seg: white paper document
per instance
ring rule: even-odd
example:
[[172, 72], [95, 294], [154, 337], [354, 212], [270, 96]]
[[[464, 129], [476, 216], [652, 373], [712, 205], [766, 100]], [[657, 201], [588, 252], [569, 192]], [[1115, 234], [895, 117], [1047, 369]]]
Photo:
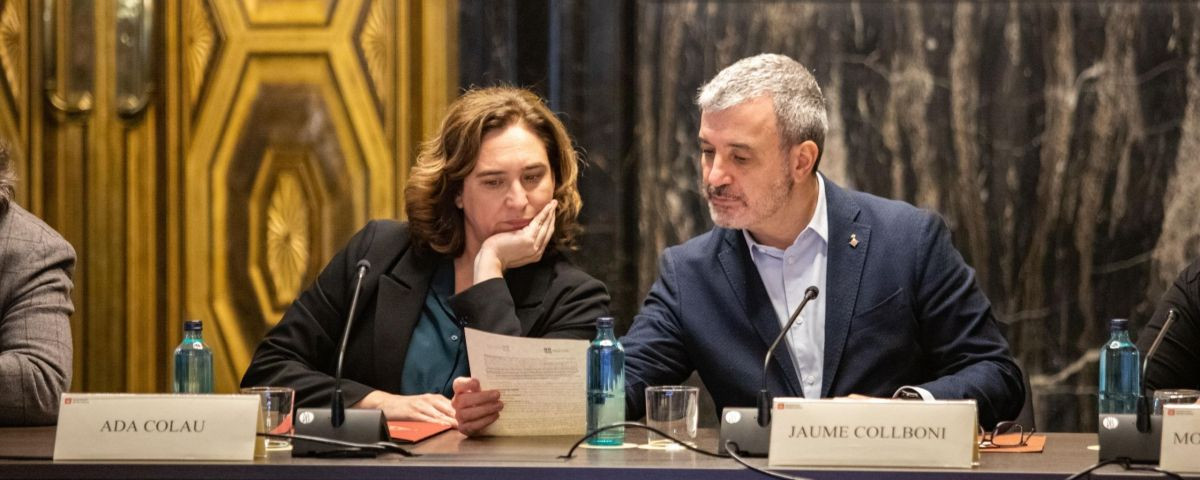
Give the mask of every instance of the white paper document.
[[500, 390], [504, 406], [498, 420], [484, 430], [483, 434], [499, 436], [566, 435], [583, 435], [586, 431], [586, 356], [589, 343], [583, 340], [551, 339], [506, 336], [469, 328], [465, 332], [471, 376], [479, 380], [483, 390]]

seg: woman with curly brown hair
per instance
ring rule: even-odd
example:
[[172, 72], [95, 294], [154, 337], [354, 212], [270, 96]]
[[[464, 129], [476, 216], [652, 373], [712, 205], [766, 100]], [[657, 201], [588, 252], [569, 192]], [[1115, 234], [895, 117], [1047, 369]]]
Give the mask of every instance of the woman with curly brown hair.
[[370, 261], [345, 359], [343, 389], [347, 405], [382, 409], [389, 420], [413, 420], [447, 423], [470, 435], [495, 421], [503, 407], [498, 391], [481, 391], [477, 380], [469, 378], [462, 328], [468, 327], [508, 335], [588, 339], [594, 332], [594, 320], [607, 312], [609, 297], [603, 284], [569, 263], [559, 251], [574, 245], [580, 201], [576, 181], [578, 159], [564, 127], [536, 95], [522, 89], [503, 87], [470, 90], [451, 105], [438, 135], [423, 144], [405, 190], [407, 223], [383, 220], [372, 221], [339, 252], [260, 344], [242, 381], [243, 386], [270, 385], [296, 388], [298, 407], [330, 404], [337, 347], [351, 301], [361, 259]]

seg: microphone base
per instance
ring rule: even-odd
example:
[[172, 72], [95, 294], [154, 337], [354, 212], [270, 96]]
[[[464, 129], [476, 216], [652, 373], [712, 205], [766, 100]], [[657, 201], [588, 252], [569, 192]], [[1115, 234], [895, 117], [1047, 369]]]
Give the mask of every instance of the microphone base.
[[736, 446], [736, 453], [743, 456], [758, 457], [764, 457], [768, 455], [770, 438], [770, 424], [764, 427], [758, 424], [758, 408], [744, 408], [728, 407], [723, 409], [721, 419], [720, 438], [717, 450], [721, 453], [726, 453], [726, 441], [732, 441]]
[[[297, 435], [305, 435], [357, 443], [371, 444], [381, 441], [390, 441], [386, 420], [381, 410], [375, 409], [345, 409], [345, 422], [339, 427], [334, 427], [331, 418], [331, 410], [327, 408], [302, 408], [295, 411], [295, 431]], [[379, 452], [325, 444], [298, 439], [293, 439], [292, 457], [375, 457]]]
[[1159, 462], [1162, 431], [1162, 415], [1150, 415], [1150, 428], [1148, 432], [1140, 432], [1137, 426], [1137, 414], [1100, 414], [1098, 432], [1100, 449], [1099, 454], [1099, 460], [1104, 461], [1119, 458], [1128, 458], [1135, 463], [1157, 464]]

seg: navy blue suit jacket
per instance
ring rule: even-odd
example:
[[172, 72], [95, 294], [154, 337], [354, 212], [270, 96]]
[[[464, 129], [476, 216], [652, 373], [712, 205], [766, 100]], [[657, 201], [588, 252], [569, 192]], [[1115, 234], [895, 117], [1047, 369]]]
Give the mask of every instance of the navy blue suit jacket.
[[[976, 399], [982, 424], [1015, 418], [1024, 403], [1024, 382], [991, 311], [991, 304], [977, 285], [973, 272], [952, 244], [947, 227], [939, 216], [904, 203], [840, 188], [826, 179], [829, 236], [826, 303], [822, 398], [858, 394], [888, 398], [902, 385], [925, 387], [938, 399]], [[725, 406], [753, 406], [761, 383], [763, 357], [781, 327], [740, 230], [717, 228], [667, 250], [661, 255], [659, 275], [626, 337], [627, 416], [638, 419], [644, 412], [644, 387], [679, 384], [696, 370], [712, 395], [718, 411]], [[774, 396], [803, 397], [799, 376], [785, 343], [775, 350], [766, 382]], [[852, 233], [858, 241], [856, 248], [849, 245]]]

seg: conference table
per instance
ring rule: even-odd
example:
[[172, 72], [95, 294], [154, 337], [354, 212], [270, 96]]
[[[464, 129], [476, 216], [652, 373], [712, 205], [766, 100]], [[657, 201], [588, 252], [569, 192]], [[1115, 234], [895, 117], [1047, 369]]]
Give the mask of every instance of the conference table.
[[[768, 477], [739, 465], [732, 459], [711, 457], [685, 450], [650, 450], [639, 448], [606, 450], [578, 448], [573, 459], [561, 459], [576, 439], [568, 437], [469, 438], [451, 430], [413, 446], [411, 450], [421, 456], [410, 458], [391, 453], [371, 459], [334, 459], [292, 458], [288, 452], [273, 452], [266, 458], [242, 462], [90, 461], [86, 462], [53, 462], [54, 427], [28, 427], [24, 428], [0, 428], [0, 479], [38, 479], [61, 478], [96, 479], [377, 479], [453, 479], [472, 478], [525, 480], [542, 478], [565, 479], [762, 479]], [[786, 468], [781, 473], [814, 479], [1063, 479], [1097, 462], [1096, 434], [1049, 433], [1043, 453], [983, 453], [978, 466], [972, 469], [849, 468]], [[1118, 466], [1105, 466], [1092, 475], [1096, 478], [1147, 478], [1144, 472], [1126, 472]], [[700, 430], [696, 441], [699, 447], [714, 451], [718, 440], [716, 430]], [[644, 433], [630, 430], [626, 441], [645, 443]], [[766, 458], [749, 459], [755, 466], [766, 467]]]

